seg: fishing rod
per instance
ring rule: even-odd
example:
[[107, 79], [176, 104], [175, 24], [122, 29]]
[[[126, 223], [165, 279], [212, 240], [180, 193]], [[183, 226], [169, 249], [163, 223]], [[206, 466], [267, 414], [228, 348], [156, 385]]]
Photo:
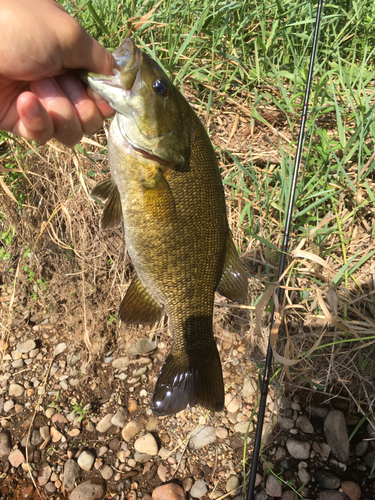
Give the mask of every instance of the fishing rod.
[[[298, 140], [291, 187], [284, 233], [281, 251], [281, 255], [278, 274], [278, 281], [280, 281], [284, 270], [293, 210], [296, 187], [301, 158], [305, 132], [305, 127], [307, 116], [312, 77], [317, 44], [318, 40], [319, 30], [323, 0], [318, 0], [318, 4], [313, 41], [308, 75], [302, 112], [302, 116]], [[258, 420], [254, 444], [253, 455], [247, 493], [247, 500], [252, 500], [254, 491], [258, 460], [259, 456], [262, 437], [262, 432], [269, 382], [270, 373], [272, 361], [272, 354], [271, 335], [269, 339], [261, 392], [260, 404], [258, 414]], [[271, 333], [275, 320], [275, 306], [274, 306], [271, 325]], [[278, 286], [276, 294], [280, 304], [281, 290]]]

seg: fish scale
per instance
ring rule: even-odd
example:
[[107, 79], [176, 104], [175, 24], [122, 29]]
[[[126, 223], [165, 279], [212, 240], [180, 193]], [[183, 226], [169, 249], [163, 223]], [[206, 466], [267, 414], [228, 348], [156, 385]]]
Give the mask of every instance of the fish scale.
[[113, 188], [109, 187], [108, 180], [103, 181], [94, 188], [92, 195], [108, 198], [102, 218], [102, 229], [112, 228], [117, 225], [121, 206], [126, 245], [135, 268], [136, 274], [121, 304], [119, 314], [122, 322], [136, 324], [151, 324], [158, 320], [165, 309], [169, 317], [173, 335], [172, 348], [159, 374], [152, 401], [153, 412], [158, 415], [169, 415], [198, 404], [215, 411], [224, 409], [224, 387], [220, 359], [212, 329], [215, 290], [232, 300], [245, 301], [247, 294], [247, 278], [234, 245], [227, 220], [224, 193], [216, 156], [204, 127], [186, 100], [171, 82], [155, 61], [139, 50], [131, 39], [126, 39], [113, 55], [123, 70], [110, 77], [89, 74], [84, 77], [89, 85], [110, 103], [117, 112], [111, 125], [108, 140], [109, 160]]

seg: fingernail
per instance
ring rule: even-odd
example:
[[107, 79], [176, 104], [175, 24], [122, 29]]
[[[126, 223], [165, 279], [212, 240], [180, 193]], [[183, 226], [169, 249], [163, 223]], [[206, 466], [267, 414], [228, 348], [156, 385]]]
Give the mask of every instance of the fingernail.
[[57, 85], [52, 78], [48, 78], [35, 82], [34, 83], [34, 87], [39, 97], [43, 99], [52, 99], [56, 97], [58, 93], [58, 90]]
[[35, 119], [36, 118], [40, 115], [40, 111], [38, 103], [36, 101], [32, 101], [26, 108], [24, 111], [25, 114], [27, 118], [31, 119]]

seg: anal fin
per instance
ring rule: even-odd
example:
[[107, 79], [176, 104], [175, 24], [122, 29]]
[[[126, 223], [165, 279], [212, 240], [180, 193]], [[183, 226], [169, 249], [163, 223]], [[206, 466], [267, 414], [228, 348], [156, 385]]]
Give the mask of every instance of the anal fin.
[[240, 260], [232, 238], [231, 232], [230, 234], [229, 232], [227, 241], [224, 267], [221, 279], [217, 291], [222, 295], [233, 301], [245, 302], [247, 298], [248, 282], [244, 267]]
[[142, 283], [137, 275], [136, 275], [130, 285], [121, 303], [119, 310], [120, 319], [127, 324], [152, 324], [159, 320], [163, 311], [163, 307], [159, 304], [156, 301], [151, 294]]

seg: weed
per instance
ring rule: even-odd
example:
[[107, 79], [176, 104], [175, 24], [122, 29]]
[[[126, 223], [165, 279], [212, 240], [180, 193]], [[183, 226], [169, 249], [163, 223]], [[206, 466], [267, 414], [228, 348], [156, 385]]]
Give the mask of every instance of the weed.
[[91, 415], [90, 411], [89, 413], [90, 408], [90, 404], [89, 404], [85, 406], [84, 407], [82, 402], [78, 403], [79, 402], [75, 402], [73, 406], [73, 411], [78, 417], [78, 421], [80, 422], [85, 418], [89, 418]]

